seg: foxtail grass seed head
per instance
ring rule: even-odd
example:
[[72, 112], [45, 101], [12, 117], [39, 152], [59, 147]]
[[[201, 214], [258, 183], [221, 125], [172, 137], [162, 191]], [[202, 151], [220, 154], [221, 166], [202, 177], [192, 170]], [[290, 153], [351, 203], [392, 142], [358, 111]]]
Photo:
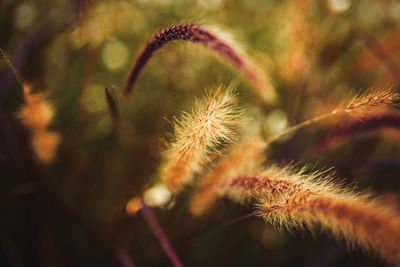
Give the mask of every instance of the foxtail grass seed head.
[[160, 170], [160, 176], [170, 190], [176, 193], [180, 192], [185, 184], [190, 183], [193, 179], [194, 174], [209, 160], [210, 151], [215, 150], [220, 144], [232, 142], [235, 136], [235, 129], [239, 121], [241, 115], [241, 111], [235, 104], [234, 93], [230, 90], [222, 91], [221, 86], [214, 95], [209, 95], [201, 100], [196, 100], [193, 108], [190, 113], [184, 113], [181, 118], [175, 124], [175, 136], [174, 140], [164, 154], [164, 160]]
[[40, 93], [33, 93], [32, 88], [28, 85], [24, 85], [23, 90], [24, 91], [25, 103], [22, 107], [19, 112], [19, 117], [24, 125], [33, 131], [38, 131], [42, 129], [47, 128], [53, 116], [53, 110], [49, 102], [45, 100], [43, 95]]
[[18, 113], [18, 116], [23, 124], [30, 132], [33, 149], [39, 160], [43, 163], [50, 163], [54, 158], [57, 147], [60, 140], [60, 135], [55, 132], [49, 132], [48, 128], [53, 116], [53, 110], [49, 101], [47, 101], [42, 93], [36, 93], [32, 91], [32, 87], [26, 84], [23, 85], [23, 90], [25, 101]]
[[252, 173], [257, 173], [261, 167], [264, 158], [263, 154], [267, 146], [260, 136], [256, 135], [251, 135], [246, 137], [236, 144], [232, 145], [230, 153], [218, 161], [209, 172], [205, 174], [193, 195], [190, 202], [190, 212], [196, 216], [200, 216], [211, 210], [214, 205], [221, 196], [226, 195], [226, 190], [230, 189], [229, 185], [231, 180], [242, 175]]
[[346, 112], [351, 112], [352, 110], [371, 107], [376, 106], [380, 106], [384, 105], [391, 106], [400, 104], [400, 95], [398, 91], [392, 87], [385, 87], [387, 88], [380, 89], [370, 90], [367, 94], [354, 97], [346, 107]]
[[266, 100], [271, 101], [275, 98], [275, 93], [274, 88], [270, 82], [260, 69], [242, 52], [233, 43], [221, 38], [223, 34], [214, 33], [207, 29], [196, 24], [180, 24], [166, 29], [154, 36], [146, 45], [136, 60], [130, 72], [125, 86], [124, 93], [126, 97], [130, 95], [139, 76], [145, 66], [157, 51], [167, 43], [176, 40], [185, 40], [200, 44], [216, 53], [223, 58], [228, 61], [248, 78], [261, 93], [261, 94]]
[[47, 129], [53, 117], [54, 113], [50, 102], [46, 100], [43, 94], [38, 92], [33, 92], [32, 86], [24, 82], [4, 51], [0, 47], [0, 54], [1, 58], [9, 67], [13, 72], [17, 80], [21, 86], [24, 98], [24, 103], [18, 112], [17, 115], [23, 125], [29, 130], [31, 137], [31, 141], [33, 149], [38, 159], [43, 163], [50, 163], [54, 158], [57, 146], [60, 140], [60, 134], [53, 132], [48, 132]]
[[304, 128], [318, 123], [322, 121], [333, 117], [347, 114], [360, 116], [370, 112], [370, 108], [389, 107], [398, 106], [400, 103], [400, 95], [399, 91], [391, 87], [387, 87], [382, 89], [371, 90], [366, 94], [354, 97], [344, 108], [337, 108], [331, 112], [320, 115], [288, 128], [281, 132], [268, 138], [268, 142], [271, 143], [291, 134], [293, 134], [299, 130]]
[[234, 199], [241, 201], [252, 197], [257, 200], [258, 213], [265, 219], [281, 228], [305, 227], [312, 229], [318, 225], [332, 233], [338, 239], [344, 238], [348, 243], [354, 243], [367, 251], [372, 250], [390, 263], [398, 264], [400, 260], [400, 216], [396, 211], [374, 199], [368, 193], [354, 193], [352, 190], [332, 182], [333, 176], [316, 172], [308, 174], [303, 171], [296, 171], [289, 167], [281, 169], [273, 166], [257, 177], [251, 176], [240, 177], [232, 181], [230, 195]]
[[57, 148], [60, 140], [60, 136], [57, 132], [37, 131], [39, 132], [34, 132], [32, 136], [32, 144], [38, 158], [41, 162], [46, 163], [50, 163], [54, 159], [56, 151]]

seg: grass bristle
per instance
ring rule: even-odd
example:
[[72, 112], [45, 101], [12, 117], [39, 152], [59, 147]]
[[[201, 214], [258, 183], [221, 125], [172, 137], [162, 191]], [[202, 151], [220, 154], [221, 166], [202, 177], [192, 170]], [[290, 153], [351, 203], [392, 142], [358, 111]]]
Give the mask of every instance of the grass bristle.
[[315, 172], [308, 174], [303, 170], [299, 171], [294, 170], [290, 167], [283, 168], [271, 167], [258, 176], [242, 176], [232, 181], [231, 188], [228, 195], [234, 199], [241, 201], [251, 198], [257, 201], [257, 212], [266, 220], [274, 224], [279, 228], [294, 228], [305, 227], [312, 229], [318, 225], [329, 231], [337, 238], [343, 238], [349, 243], [355, 243], [367, 251], [372, 250], [379, 254], [390, 263], [398, 263], [400, 258], [400, 215], [394, 210], [379, 202], [366, 193], [356, 193], [339, 184], [332, 182], [333, 176], [328, 174]]
[[197, 189], [192, 196], [190, 204], [190, 210], [193, 215], [200, 216], [211, 210], [218, 198], [226, 194], [227, 187], [232, 179], [244, 174], [257, 172], [262, 167], [263, 153], [266, 148], [265, 142], [258, 136], [251, 135], [238, 143], [233, 145], [229, 154], [216, 163], [214, 167], [202, 178]]
[[42, 93], [32, 91], [32, 87], [25, 84], [23, 90], [25, 101], [18, 113], [18, 116], [25, 127], [29, 130], [32, 140], [31, 140], [33, 148], [39, 160], [43, 163], [50, 163], [54, 158], [57, 146], [60, 140], [60, 135], [55, 132], [49, 132], [48, 127], [53, 117], [53, 109], [49, 101], [47, 101]]
[[346, 110], [349, 112], [353, 110], [358, 109], [376, 106], [385, 105], [398, 105], [400, 102], [400, 96], [399, 91], [391, 87], [381, 89], [371, 90], [366, 94], [352, 98], [354, 99], [346, 106]]
[[400, 93], [396, 90], [390, 87], [385, 87], [387, 88], [381, 89], [371, 90], [366, 94], [354, 97], [344, 108], [338, 108], [328, 113], [323, 114], [315, 117], [293, 126], [269, 138], [268, 141], [270, 143], [274, 142], [288, 135], [293, 134], [299, 130], [309, 126], [314, 125], [322, 121], [333, 117], [347, 115], [356, 115], [361, 116], [371, 112], [370, 108], [388, 107], [397, 106], [400, 102]]
[[275, 92], [273, 87], [261, 70], [257, 68], [255, 64], [242, 52], [237, 47], [233, 42], [223, 39], [223, 34], [214, 33], [207, 29], [196, 24], [181, 24], [167, 28], [153, 37], [144, 48], [136, 60], [130, 72], [125, 86], [124, 93], [125, 96], [129, 96], [140, 74], [155, 52], [165, 45], [167, 43], [176, 40], [185, 40], [200, 44], [209, 49], [214, 51], [223, 58], [228, 61], [248, 78], [255, 86], [266, 100], [271, 100], [275, 97]]
[[164, 160], [160, 172], [160, 177], [172, 191], [176, 193], [182, 190], [183, 186], [191, 182], [194, 174], [204, 163], [208, 161], [210, 152], [222, 143], [228, 143], [232, 141], [235, 136], [234, 130], [238, 123], [240, 116], [240, 111], [234, 104], [234, 93], [230, 90], [223, 91], [220, 87], [215, 94], [207, 96], [201, 100], [196, 100], [194, 107], [190, 113], [184, 113], [181, 118], [175, 124], [175, 139], [164, 155]]

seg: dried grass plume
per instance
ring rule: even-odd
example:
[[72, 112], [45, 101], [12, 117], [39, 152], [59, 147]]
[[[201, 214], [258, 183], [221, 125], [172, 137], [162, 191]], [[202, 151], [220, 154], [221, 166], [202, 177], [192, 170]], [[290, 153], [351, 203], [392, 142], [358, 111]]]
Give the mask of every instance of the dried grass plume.
[[390, 87], [385, 87], [387, 88], [371, 90], [366, 93], [355, 97], [343, 107], [339, 107], [331, 112], [320, 115], [315, 117], [293, 126], [269, 138], [268, 141], [270, 143], [274, 142], [290, 134], [292, 134], [299, 130], [335, 116], [350, 115], [363, 115], [369, 112], [371, 108], [387, 107], [394, 106], [398, 106], [400, 103], [400, 95], [399, 91], [394, 88]]
[[33, 92], [31, 86], [24, 84], [23, 90], [25, 101], [18, 113], [18, 116], [25, 127], [29, 130], [32, 140], [32, 146], [39, 160], [44, 163], [50, 163], [54, 158], [57, 146], [60, 140], [60, 135], [57, 133], [48, 131], [48, 127], [53, 117], [53, 110], [50, 103], [45, 98], [42, 93]]
[[400, 215], [393, 209], [373, 198], [367, 193], [355, 193], [351, 190], [332, 182], [333, 177], [324, 173], [315, 172], [306, 174], [304, 170], [296, 171], [289, 167], [283, 168], [271, 167], [258, 176], [242, 176], [232, 181], [229, 196], [240, 201], [254, 197], [258, 203], [258, 212], [263, 218], [279, 227], [287, 228], [298, 227], [305, 227], [312, 230], [318, 225], [329, 231], [337, 238], [343, 238], [350, 244], [357, 244], [366, 251], [373, 250], [389, 263], [400, 264]]
[[176, 193], [182, 190], [184, 185], [191, 182], [196, 171], [209, 160], [210, 152], [222, 143], [227, 143], [231, 142], [235, 135], [234, 130], [238, 123], [241, 112], [234, 104], [234, 95], [231, 89], [223, 91], [221, 86], [214, 95], [208, 95], [204, 99], [195, 101], [195, 105], [190, 113], [184, 113], [179, 121], [178, 119], [175, 124], [175, 133], [174, 140], [164, 154], [164, 160], [160, 172], [160, 176], [170, 190]]
[[180, 24], [166, 29], [154, 36], [146, 45], [134, 63], [127, 79], [124, 91], [124, 96], [129, 96], [140, 74], [145, 66], [159, 49], [169, 42], [176, 40], [185, 40], [200, 44], [209, 49], [215, 52], [221, 57], [228, 61], [249, 79], [254, 85], [265, 100], [272, 101], [275, 96], [275, 92], [274, 88], [268, 79], [263, 73], [244, 52], [242, 52], [234, 42], [228, 38], [224, 38], [225, 34], [217, 31], [214, 32], [207, 29], [196, 24]]
[[262, 166], [262, 162], [264, 158], [263, 154], [266, 148], [266, 144], [260, 136], [255, 134], [251, 134], [245, 137], [239, 142], [233, 145], [230, 153], [219, 160], [213, 167], [201, 180], [196, 190], [191, 198], [190, 205], [190, 212], [196, 216], [200, 216], [211, 210], [218, 198], [227, 194], [226, 190], [230, 189], [230, 184], [231, 180], [245, 174], [254, 173], [258, 173], [258, 172]]

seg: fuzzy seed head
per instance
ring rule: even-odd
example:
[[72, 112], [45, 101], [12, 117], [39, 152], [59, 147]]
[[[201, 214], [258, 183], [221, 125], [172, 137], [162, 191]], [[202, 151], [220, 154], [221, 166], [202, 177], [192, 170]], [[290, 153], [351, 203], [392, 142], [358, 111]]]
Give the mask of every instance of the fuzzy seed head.
[[32, 93], [30, 86], [24, 86], [25, 103], [19, 112], [19, 117], [24, 125], [28, 128], [32, 130], [37, 130], [45, 128], [48, 126], [53, 116], [53, 111], [51, 105], [44, 98], [42, 94], [38, 93]]
[[60, 140], [60, 136], [58, 133], [54, 132], [41, 131], [33, 134], [32, 139], [32, 144], [38, 158], [41, 162], [45, 163], [49, 163], [54, 159], [56, 151], [56, 149]]
[[271, 167], [257, 177], [240, 177], [232, 181], [230, 195], [234, 199], [242, 201], [251, 198], [256, 199], [258, 209], [256, 213], [262, 216], [265, 220], [274, 224], [280, 228], [306, 227], [313, 230], [318, 225], [332, 233], [334, 237], [345, 240], [351, 244], [355, 243], [365, 250], [372, 250], [381, 256], [390, 263], [400, 263], [400, 213], [374, 199], [368, 194], [355, 193], [351, 190], [332, 182], [333, 175], [315, 172], [307, 175], [303, 170], [297, 171], [289, 167], [283, 168]]
[[382, 89], [372, 90], [365, 95], [354, 97], [352, 101], [346, 106], [346, 111], [351, 111], [355, 109], [365, 108], [374, 106], [387, 105], [389, 106], [394, 105], [398, 105], [400, 102], [400, 95], [398, 91], [391, 87], [387, 87]]
[[146, 45], [134, 63], [127, 79], [124, 91], [124, 96], [129, 96], [140, 74], [146, 65], [157, 51], [166, 44], [172, 41], [179, 40], [183, 40], [201, 44], [204, 47], [213, 51], [222, 58], [229, 62], [253, 84], [263, 98], [268, 101], [272, 101], [276, 98], [275, 90], [272, 84], [266, 76], [239, 47], [230, 38], [226, 38], [226, 34], [216, 31], [209, 30], [196, 24], [180, 24], [165, 29], [153, 37]]
[[166, 184], [170, 190], [176, 193], [182, 190], [183, 186], [191, 182], [195, 173], [200, 170], [201, 166], [209, 160], [210, 151], [214, 150], [223, 143], [229, 143], [234, 139], [235, 135], [234, 131], [239, 119], [241, 112], [234, 104], [234, 96], [231, 90], [223, 92], [221, 87], [215, 95], [206, 97], [205, 99], [195, 101], [194, 107], [190, 113], [184, 113], [181, 119], [175, 123], [175, 140], [164, 154], [164, 163], [161, 168], [160, 177]]
[[263, 159], [263, 152], [265, 151], [266, 145], [260, 136], [256, 135], [252, 135], [246, 137], [238, 143], [233, 145], [230, 153], [218, 161], [212, 169], [205, 176], [201, 181], [197, 189], [191, 199], [190, 206], [191, 213], [196, 216], [200, 216], [211, 210], [218, 198], [227, 194], [226, 191], [230, 189], [230, 184], [231, 180], [242, 175], [252, 173], [258, 173], [258, 171], [261, 167]]
[[31, 87], [24, 84], [23, 89], [25, 102], [19, 112], [18, 115], [23, 125], [29, 130], [33, 149], [38, 159], [43, 163], [50, 163], [54, 158], [57, 147], [60, 140], [60, 135], [55, 132], [49, 132], [47, 129], [53, 116], [53, 110], [50, 104], [41, 93], [33, 93]]

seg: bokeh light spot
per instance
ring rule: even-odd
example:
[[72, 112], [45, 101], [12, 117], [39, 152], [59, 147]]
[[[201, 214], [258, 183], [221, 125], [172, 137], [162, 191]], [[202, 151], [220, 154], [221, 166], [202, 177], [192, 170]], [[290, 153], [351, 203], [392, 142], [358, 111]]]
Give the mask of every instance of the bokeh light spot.
[[141, 198], [137, 197], [135, 197], [133, 198], [127, 202], [126, 207], [126, 213], [131, 216], [137, 215], [136, 214], [142, 207], [142, 202]]
[[351, 5], [351, 4], [350, 0], [328, 0], [328, 5], [331, 11], [336, 12], [338, 13], [343, 12], [349, 9]]
[[37, 14], [35, 6], [31, 3], [24, 3], [22, 4], [16, 8], [15, 13], [15, 28], [22, 30], [27, 29], [35, 21]]
[[129, 51], [126, 45], [123, 43], [119, 41], [114, 41], [107, 43], [102, 50], [102, 57], [103, 63], [108, 70], [115, 71], [125, 67], [128, 61], [129, 55]]
[[278, 109], [271, 111], [267, 118], [265, 124], [265, 126], [269, 134], [276, 134], [283, 130], [287, 127], [287, 119], [285, 114], [282, 110]]
[[143, 199], [146, 204], [151, 207], [157, 207], [166, 205], [170, 200], [172, 196], [172, 194], [167, 187], [163, 184], [158, 184], [145, 191], [144, 196], [143, 194]]
[[80, 101], [82, 106], [87, 110], [90, 112], [98, 112], [106, 109], [106, 102], [104, 92], [105, 88], [104, 86], [100, 84], [95, 83], [88, 86], [87, 86], [82, 94]]

